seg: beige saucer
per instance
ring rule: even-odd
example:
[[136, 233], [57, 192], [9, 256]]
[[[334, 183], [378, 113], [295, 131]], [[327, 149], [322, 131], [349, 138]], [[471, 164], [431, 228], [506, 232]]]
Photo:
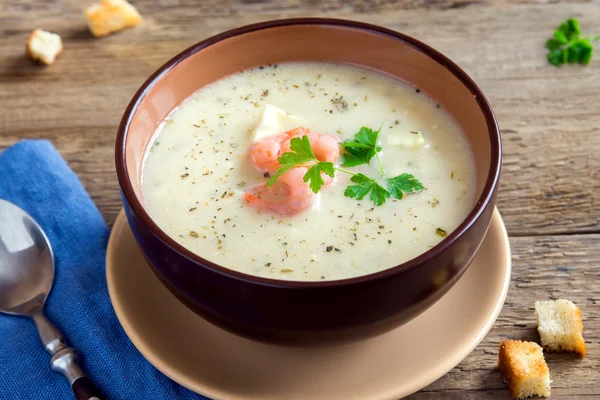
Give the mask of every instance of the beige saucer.
[[117, 218], [109, 242], [107, 254], [107, 277], [109, 293], [118, 318], [127, 334], [137, 348], [155, 367], [180, 384], [194, 391], [215, 399], [397, 399], [415, 392], [441, 377], [469, 354], [491, 328], [505, 300], [510, 278], [511, 263], [509, 242], [502, 219], [496, 209], [486, 238], [472, 265], [452, 290], [427, 311], [407, 324], [387, 334], [358, 343], [328, 348], [304, 349], [273, 346], [247, 340], [221, 330], [195, 315], [176, 299], [158, 280], [146, 264], [132, 235], [123, 212]]

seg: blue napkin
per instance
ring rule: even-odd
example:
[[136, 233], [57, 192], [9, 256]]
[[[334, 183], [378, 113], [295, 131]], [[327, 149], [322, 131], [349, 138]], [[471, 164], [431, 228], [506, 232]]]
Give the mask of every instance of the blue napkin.
[[[105, 276], [105, 253], [109, 231], [101, 215], [76, 176], [50, 143], [45, 141], [22, 141], [0, 153], [0, 198], [13, 202], [28, 212], [43, 228], [51, 241], [55, 254], [55, 280], [53, 289], [46, 304], [48, 318], [67, 336], [69, 342], [79, 353], [81, 366], [109, 400], [155, 399], [207, 399], [182, 387], [165, 376], [144, 359], [125, 334], [116, 317], [109, 298]], [[49, 364], [50, 356], [43, 349], [32, 321], [28, 319], [0, 314], [0, 399], [65, 400], [74, 398], [67, 382], [61, 375], [51, 372]]]

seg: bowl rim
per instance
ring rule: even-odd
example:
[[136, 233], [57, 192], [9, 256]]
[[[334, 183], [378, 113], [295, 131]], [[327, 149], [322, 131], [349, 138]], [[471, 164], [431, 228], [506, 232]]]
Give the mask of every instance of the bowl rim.
[[[169, 60], [151, 75], [136, 92], [130, 101], [119, 124], [115, 145], [115, 160], [117, 176], [122, 195], [134, 214], [149, 228], [150, 232], [168, 246], [190, 261], [232, 279], [262, 286], [297, 289], [348, 286], [384, 279], [418, 266], [437, 256], [449, 247], [474, 225], [494, 197], [501, 171], [502, 148], [500, 132], [497, 121], [490, 104], [481, 90], [465, 71], [443, 54], [426, 44], [405, 34], [386, 28], [358, 21], [330, 18], [312, 18], [308, 17], [266, 21], [235, 28], [210, 37], [187, 48]], [[404, 43], [423, 53], [451, 72], [474, 96], [485, 118], [491, 145], [491, 155], [490, 166], [483, 190], [470, 212], [453, 232], [432, 248], [414, 258], [393, 267], [373, 273], [345, 279], [322, 281], [299, 281], [275, 279], [251, 275], [221, 266], [194, 253], [175, 241], [158, 226], [146, 211], [134, 191], [126, 164], [126, 144], [129, 127], [135, 113], [148, 92], [162, 77], [181, 62], [197, 52], [226, 39], [265, 29], [284, 27], [293, 25], [323, 25], [336, 28], [348, 28], [384, 36]]]

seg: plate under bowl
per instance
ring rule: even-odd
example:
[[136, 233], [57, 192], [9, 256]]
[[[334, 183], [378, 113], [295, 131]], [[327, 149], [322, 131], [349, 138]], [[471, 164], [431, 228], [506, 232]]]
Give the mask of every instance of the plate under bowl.
[[112, 232], [107, 251], [107, 278], [110, 297], [118, 318], [128, 336], [144, 357], [171, 379], [196, 392], [217, 399], [291, 399], [395, 399], [409, 395], [435, 381], [455, 366], [475, 348], [492, 326], [504, 303], [510, 280], [511, 257], [508, 239], [500, 214], [495, 210], [486, 238], [471, 266], [452, 289], [432, 307], [406, 324], [384, 335], [350, 344], [331, 347], [305, 348], [285, 347], [260, 343], [227, 332], [200, 318], [171, 294], [147, 266], [123, 214], [119, 215]]

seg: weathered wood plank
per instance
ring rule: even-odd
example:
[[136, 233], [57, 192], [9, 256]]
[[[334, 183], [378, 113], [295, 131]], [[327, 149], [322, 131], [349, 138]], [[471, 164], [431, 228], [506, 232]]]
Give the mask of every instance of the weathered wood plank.
[[[279, 15], [287, 13], [305, 13], [309, 12], [318, 13], [326, 12], [345, 13], [381, 13], [398, 10], [438, 10], [465, 9], [469, 7], [482, 5], [525, 4], [585, 3], [590, 0], [496, 0], [492, 1], [480, 0], [322, 0], [318, 1], [288, 0], [283, 1], [273, 0], [246, 0], [225, 2], [218, 0], [205, 0], [201, 2], [194, 0], [181, 0], [156, 2], [152, 0], [131, 0], [144, 15], [169, 12], [174, 16], [190, 16], [190, 10], [194, 10], [196, 15], [212, 17], [219, 16], [229, 16], [242, 14]], [[26, 12], [37, 17], [63, 17], [79, 13], [87, 4], [94, 1], [83, 2], [76, 0], [53, 0], [49, 1], [37, 0], [9, 0], [4, 2], [4, 7], [0, 11], [0, 17], [19, 18]]]
[[505, 305], [493, 328], [479, 346], [461, 363], [444, 377], [410, 398], [414, 400], [441, 399], [509, 399], [508, 393], [496, 367], [499, 341], [507, 339], [531, 340], [539, 342], [536, 326], [534, 304], [536, 300], [563, 298], [570, 299], [581, 308], [584, 321], [584, 335], [589, 356], [582, 359], [577, 356], [566, 353], [547, 353], [546, 358], [551, 372], [553, 399], [584, 399], [600, 398], [600, 280], [600, 252], [600, 234], [579, 235], [527, 237], [514, 237], [510, 240], [513, 256], [513, 267], [512, 280]]

